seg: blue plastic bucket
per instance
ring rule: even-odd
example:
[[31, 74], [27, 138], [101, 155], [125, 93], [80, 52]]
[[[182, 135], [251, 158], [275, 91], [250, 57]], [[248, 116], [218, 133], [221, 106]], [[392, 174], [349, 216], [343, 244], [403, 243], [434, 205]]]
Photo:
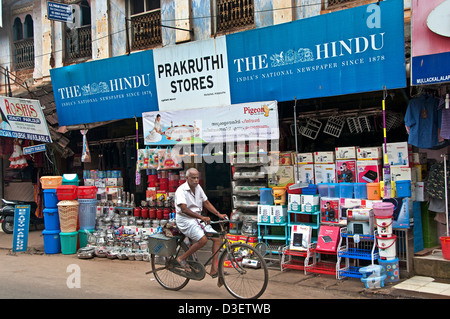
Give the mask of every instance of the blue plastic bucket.
[[80, 229], [95, 229], [96, 213], [97, 200], [95, 199], [78, 199], [79, 207], [79, 223]]
[[59, 235], [60, 231], [58, 230], [50, 230], [44, 229], [42, 233], [43, 234], [44, 246], [44, 252], [47, 254], [52, 254], [61, 253], [61, 246], [60, 237]]
[[338, 197], [345, 198], [353, 198], [353, 190], [354, 188], [353, 183], [347, 183], [343, 182], [345, 183], [340, 183], [340, 196]]
[[44, 207], [47, 208], [57, 208], [58, 199], [57, 197], [57, 193], [56, 189], [45, 189], [43, 190], [44, 198]]
[[320, 183], [316, 186], [318, 186], [318, 191], [320, 196], [323, 197], [329, 197], [329, 184], [327, 183]]
[[365, 183], [354, 183], [354, 198], [361, 199], [367, 199], [367, 184]]
[[329, 188], [328, 189], [329, 197], [340, 197], [340, 184], [336, 183], [332, 183], [328, 184]]
[[398, 197], [411, 197], [411, 181], [409, 180], [398, 180], [396, 181], [395, 181], [397, 196]]
[[61, 244], [61, 250], [62, 254], [74, 254], [77, 252], [78, 236], [78, 232], [71, 232], [65, 233], [61, 232], [60, 234], [59, 232]]
[[274, 199], [271, 190], [271, 188], [260, 188], [260, 204], [263, 205], [274, 205]]
[[43, 211], [44, 215], [44, 219], [45, 229], [48, 230], [56, 230], [60, 231], [60, 223], [58, 211], [58, 208], [45, 208]]

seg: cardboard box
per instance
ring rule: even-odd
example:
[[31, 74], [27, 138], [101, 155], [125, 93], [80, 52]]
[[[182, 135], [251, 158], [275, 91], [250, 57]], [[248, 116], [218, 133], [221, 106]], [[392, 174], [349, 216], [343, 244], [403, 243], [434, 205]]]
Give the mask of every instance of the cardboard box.
[[364, 183], [371, 183], [378, 182], [382, 180], [383, 174], [381, 160], [357, 160], [357, 182]]
[[381, 147], [365, 147], [361, 148], [357, 148], [357, 159], [360, 160], [373, 160], [382, 159], [383, 153]]
[[297, 157], [299, 165], [300, 164], [312, 164], [314, 163], [314, 159], [312, 151], [311, 153], [300, 153], [297, 155], [296, 153], [292, 153], [293, 163], [293, 164], [297, 164], [297, 160], [295, 158]]
[[288, 165], [288, 166], [292, 165], [292, 152], [280, 152], [279, 155], [279, 165]]
[[338, 226], [334, 226], [322, 225], [320, 227], [317, 242], [316, 249], [320, 251], [332, 252], [336, 251], [339, 243], [340, 237], [340, 227]]
[[112, 201], [113, 203], [117, 203], [118, 196], [118, 192], [120, 188], [123, 192], [123, 187], [114, 187], [108, 186], [110, 187], [106, 187], [106, 191], [107, 199], [108, 201]]
[[123, 186], [123, 178], [106, 178], [106, 186]]
[[336, 165], [334, 164], [314, 164], [314, 175], [316, 184], [323, 183], [335, 183], [336, 181]]
[[329, 151], [325, 152], [314, 152], [314, 163], [329, 164], [334, 163], [335, 161], [335, 155], [333, 151]]
[[361, 199], [360, 199], [340, 198], [340, 206], [339, 204], [340, 210], [340, 219], [343, 220], [347, 219], [347, 213], [348, 209], [359, 208], [365, 208], [366, 202], [366, 200], [362, 199]]
[[117, 185], [107, 185], [106, 182], [106, 178], [101, 178], [103, 179], [96, 179], [94, 182], [94, 186], [97, 186], [95, 187], [100, 188], [108, 186], [119, 186]]
[[419, 164], [421, 165], [414, 165], [413, 168], [413, 173], [411, 174], [415, 175], [416, 181], [420, 182], [426, 180], [428, 176], [427, 165], [423, 164]]
[[95, 186], [95, 179], [84, 179], [84, 186]]
[[410, 220], [413, 216], [413, 207], [411, 198], [405, 197], [403, 198], [397, 198], [383, 199], [383, 202], [390, 202], [394, 204], [393, 222], [392, 226], [394, 229], [401, 228], [410, 228]]
[[288, 211], [300, 212], [301, 210], [301, 195], [299, 194], [288, 194]]
[[427, 162], [427, 153], [421, 152], [413, 152], [411, 158], [413, 166], [414, 165], [426, 164]]
[[391, 179], [391, 181], [404, 180], [409, 180], [414, 181], [415, 181], [416, 177], [414, 177], [414, 180], [412, 178], [412, 172], [410, 167], [395, 166], [391, 166], [393, 167], [390, 167]]
[[283, 187], [290, 183], [294, 183], [294, 175], [293, 166], [279, 166], [276, 172], [273, 172], [268, 175], [268, 186], [271, 187], [278, 186]]
[[[391, 166], [409, 166], [409, 150], [410, 150], [409, 146], [407, 142], [399, 142], [397, 143], [387, 143], [386, 146], [386, 151], [388, 163]], [[383, 155], [385, 154], [384, 143], [383, 145]], [[383, 157], [383, 162], [384, 160], [384, 155]]]
[[336, 163], [336, 179], [338, 183], [345, 182], [351, 183], [355, 183], [356, 181], [356, 160], [337, 160]]
[[425, 187], [424, 182], [417, 182], [416, 181], [414, 190], [415, 192], [415, 201], [421, 202], [419, 201], [424, 201], [428, 200], [426, 195], [425, 192]]
[[310, 226], [302, 225], [292, 225], [291, 228], [290, 247], [289, 245], [290, 250], [295, 250], [304, 251], [308, 250], [311, 240], [312, 229]]
[[304, 212], [310, 213], [319, 211], [320, 207], [320, 196], [318, 195], [308, 195], [302, 194], [301, 197], [301, 211]]
[[271, 205], [258, 205], [257, 212], [257, 221], [261, 223], [270, 223], [271, 207]]
[[310, 184], [315, 184], [314, 169], [314, 164], [298, 164], [298, 170], [299, 172], [297, 176], [297, 165], [293, 165], [294, 173], [294, 178], [296, 182]]
[[321, 222], [330, 223], [339, 223], [340, 219], [340, 198], [332, 198], [322, 197], [320, 200]]
[[335, 150], [335, 156], [336, 160], [351, 159], [356, 159], [356, 151], [357, 147], [356, 146], [353, 146], [349, 147], [336, 147]]
[[270, 223], [275, 224], [287, 223], [287, 206], [283, 205], [284, 206], [278, 205], [273, 205], [271, 206]]

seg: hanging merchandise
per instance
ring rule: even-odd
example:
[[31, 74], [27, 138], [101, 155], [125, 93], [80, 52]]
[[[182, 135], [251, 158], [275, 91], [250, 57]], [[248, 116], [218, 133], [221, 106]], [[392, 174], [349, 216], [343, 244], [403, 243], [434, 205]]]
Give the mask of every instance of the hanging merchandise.
[[21, 169], [27, 167], [28, 165], [25, 155], [23, 154], [22, 145], [22, 140], [18, 139], [14, 139], [13, 152], [10, 157], [9, 159], [11, 163], [9, 167], [15, 169]]
[[338, 116], [332, 116], [330, 117], [329, 117], [323, 132], [325, 133], [333, 136], [339, 138], [340, 135], [345, 124], [345, 120], [344, 117]]
[[87, 140], [86, 135], [88, 131], [87, 129], [85, 130], [80, 130], [80, 132], [83, 136], [83, 146], [81, 160], [83, 162], [91, 162], [91, 157]]
[[139, 149], [138, 130], [138, 122], [136, 116], [135, 116], [136, 134], [136, 149], [137, 153], [136, 170], [136, 179], [135, 181], [136, 185], [140, 185], [141, 183], [141, 176], [139, 166]]
[[155, 148], [153, 149], [148, 146], [147, 145], [145, 149], [139, 149], [138, 152], [138, 164], [139, 170], [148, 169], [157, 169], [158, 165], [158, 149]]
[[171, 147], [166, 148], [168, 149], [161, 149], [157, 152], [159, 152], [158, 157], [158, 170], [175, 169], [181, 169], [182, 167], [182, 162], [180, 156], [173, 151]]

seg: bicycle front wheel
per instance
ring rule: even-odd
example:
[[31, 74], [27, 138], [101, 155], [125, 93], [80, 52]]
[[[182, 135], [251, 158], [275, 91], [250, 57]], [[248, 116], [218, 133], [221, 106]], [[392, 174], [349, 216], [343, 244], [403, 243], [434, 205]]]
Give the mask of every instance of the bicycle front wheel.
[[[153, 255], [151, 257], [151, 264], [153, 273], [156, 279], [160, 285], [167, 289], [176, 291], [181, 289], [186, 286], [190, 279], [179, 275], [170, 270], [174, 264], [173, 260], [177, 258], [177, 256], [181, 255], [188, 250], [186, 244], [182, 242], [178, 247], [176, 255], [168, 257], [164, 257]], [[188, 259], [192, 258], [190, 255]]]
[[219, 273], [228, 292], [238, 299], [255, 299], [259, 297], [265, 292], [269, 278], [267, 266], [262, 256], [254, 247], [242, 243], [232, 244], [229, 250], [225, 250], [220, 254], [218, 269]]

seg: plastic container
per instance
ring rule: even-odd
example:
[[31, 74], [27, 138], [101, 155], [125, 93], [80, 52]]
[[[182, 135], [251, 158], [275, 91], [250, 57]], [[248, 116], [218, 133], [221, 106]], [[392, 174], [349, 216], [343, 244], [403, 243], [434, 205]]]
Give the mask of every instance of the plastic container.
[[384, 217], [392, 217], [393, 215], [394, 208], [394, 204], [390, 202], [378, 202], [373, 204], [373, 208], [374, 214], [375, 216]]
[[77, 195], [78, 199], [96, 199], [97, 189], [97, 187], [93, 186], [79, 186], [78, 189]]
[[79, 184], [79, 179], [77, 174], [63, 174], [62, 185], [73, 185], [78, 186]]
[[88, 239], [89, 235], [95, 231], [95, 229], [81, 229], [78, 231], [79, 247], [81, 248], [86, 247], [88, 243]]
[[411, 197], [411, 181], [409, 180], [397, 180], [396, 183], [396, 189], [397, 197]]
[[44, 207], [49, 208], [57, 208], [57, 204], [59, 200], [58, 201], [57, 193], [56, 189], [45, 189], [43, 190], [44, 198]]
[[78, 213], [79, 209], [79, 205], [78, 201], [65, 200], [58, 203], [58, 209], [60, 224], [61, 232], [68, 233], [77, 231]]
[[327, 183], [319, 183], [318, 186], [318, 190], [320, 197], [329, 197], [329, 184]]
[[365, 278], [361, 278], [361, 282], [363, 282], [365, 286], [366, 289], [370, 289], [383, 288], [384, 286], [385, 280], [387, 276], [386, 275], [383, 275], [379, 276], [372, 276]]
[[95, 199], [78, 199], [79, 207], [79, 223], [80, 229], [94, 229], [95, 227], [96, 216], [97, 204], [97, 200]]
[[393, 231], [392, 230], [393, 218], [391, 217], [384, 217], [376, 216], [375, 214], [375, 223], [377, 227], [378, 234], [381, 236], [391, 236]]
[[42, 190], [43, 189], [55, 189], [59, 186], [62, 185], [62, 176], [43, 176], [40, 178]]
[[76, 231], [74, 232], [62, 232], [59, 234], [61, 243], [61, 250], [62, 254], [75, 254], [77, 251], [78, 236], [78, 232]]
[[44, 252], [47, 254], [54, 254], [61, 253], [61, 245], [60, 238], [59, 233], [60, 235], [60, 230], [50, 230], [44, 229], [42, 233], [43, 234], [44, 248]]
[[370, 200], [379, 200], [381, 199], [380, 184], [378, 183], [367, 183], [367, 199]]
[[385, 260], [391, 260], [395, 258], [396, 258], [396, 248], [395, 243], [397, 238], [396, 235], [392, 235], [389, 237], [385, 237], [377, 235], [376, 237], [377, 241], [377, 246], [379, 250], [379, 253], [380, 259]]
[[443, 255], [443, 258], [447, 260], [450, 260], [450, 237], [442, 236], [440, 238], [442, 251]]
[[59, 219], [58, 208], [45, 208], [43, 211], [44, 215], [44, 219], [45, 229], [51, 231], [60, 231], [60, 223]]
[[148, 207], [143, 207], [141, 210], [141, 217], [145, 219], [147, 219], [149, 216], [149, 211]]
[[274, 204], [277, 205], [285, 205], [286, 203], [286, 187], [280, 187], [276, 186], [278, 187], [272, 187], [271, 192], [274, 198]]
[[[290, 194], [302, 194], [302, 188], [298, 187], [296, 187], [294, 183], [288, 183], [286, 187], [287, 187], [287, 193]], [[292, 190], [291, 188], [292, 185]]]
[[378, 259], [378, 263], [383, 267], [382, 271], [386, 274], [386, 278], [385, 282], [389, 283], [392, 282], [397, 282], [399, 279], [399, 273], [400, 275], [399, 266], [399, 261], [398, 257], [393, 259], [389, 260]]
[[313, 195], [317, 194], [318, 188], [319, 187], [315, 184], [309, 184], [309, 186], [304, 188], [302, 188], [302, 194], [309, 195]]
[[353, 183], [348, 183], [342, 182], [344, 183], [340, 183], [340, 196], [338, 197], [345, 198], [353, 198], [353, 191], [354, 187]]
[[367, 184], [365, 183], [354, 183], [354, 198], [359, 199], [367, 199]]
[[273, 205], [274, 203], [274, 198], [271, 192], [271, 188], [260, 188], [260, 204], [263, 205]]
[[76, 200], [77, 198], [77, 189], [78, 187], [74, 185], [62, 185], [57, 187], [57, 196], [59, 201], [68, 200]]
[[330, 197], [335, 198], [340, 196], [340, 184], [338, 183], [332, 183], [328, 184], [329, 188], [328, 190], [329, 196]]

